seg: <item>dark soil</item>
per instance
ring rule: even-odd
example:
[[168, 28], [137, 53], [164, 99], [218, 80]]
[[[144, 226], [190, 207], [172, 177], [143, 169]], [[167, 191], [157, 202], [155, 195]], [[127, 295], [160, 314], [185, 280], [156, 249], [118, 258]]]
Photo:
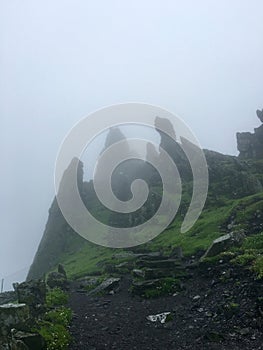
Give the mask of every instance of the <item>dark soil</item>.
[[[131, 296], [128, 290], [131, 283], [131, 278], [128, 274], [122, 278], [119, 291], [113, 295], [94, 297], [72, 290], [70, 304], [74, 312], [71, 328], [73, 339], [70, 350], [92, 350], [113, 349], [124, 350], [128, 349], [147, 350], [185, 349], [198, 350], [228, 349], [235, 350], [258, 350], [263, 349], [263, 303], [262, 299], [263, 293], [262, 281], [258, 280], [247, 270], [229, 265], [226, 261], [210, 266], [203, 264], [188, 269], [190, 276], [183, 283], [182, 290], [177, 294], [147, 300], [137, 297]], [[157, 314], [163, 312], [172, 312], [173, 319], [165, 324], [151, 322], [146, 319], [148, 315]]]

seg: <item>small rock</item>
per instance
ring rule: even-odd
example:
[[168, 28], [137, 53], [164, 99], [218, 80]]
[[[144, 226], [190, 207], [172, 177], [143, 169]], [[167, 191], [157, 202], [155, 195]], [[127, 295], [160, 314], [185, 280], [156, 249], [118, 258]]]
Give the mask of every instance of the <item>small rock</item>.
[[249, 334], [250, 332], [249, 328], [243, 328], [239, 330], [238, 329], [238, 333], [244, 336]]
[[170, 316], [168, 319], [168, 316], [171, 315], [171, 312], [165, 312], [163, 313], [154, 315], [150, 315], [146, 317], [147, 319], [148, 320], [152, 322], [156, 322], [158, 321], [163, 324], [166, 322], [167, 319], [167, 322], [169, 318], [169, 322], [170, 320]]

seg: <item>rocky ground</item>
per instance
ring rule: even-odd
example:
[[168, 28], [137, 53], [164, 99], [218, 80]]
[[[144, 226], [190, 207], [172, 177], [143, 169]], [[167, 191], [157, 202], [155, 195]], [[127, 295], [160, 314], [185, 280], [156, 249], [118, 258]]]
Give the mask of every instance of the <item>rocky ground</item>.
[[[71, 345], [70, 350], [84, 349], [91, 350], [113, 349], [124, 350], [129, 349], [147, 350], [172, 349], [211, 350], [215, 349], [250, 350], [258, 350], [263, 349], [263, 290], [262, 281], [256, 279], [249, 271], [242, 268], [232, 266], [227, 261], [221, 261], [214, 265], [202, 264], [193, 265], [186, 268], [188, 276], [182, 281], [181, 290], [170, 295], [147, 300], [137, 296], [132, 296], [129, 290], [131, 283], [131, 275], [127, 274], [122, 277], [119, 289], [116, 293], [100, 296], [88, 295], [73, 287], [71, 294], [70, 305], [74, 312], [70, 331], [74, 339]], [[171, 312], [170, 321], [163, 323], [149, 321], [146, 316], [162, 313]]]

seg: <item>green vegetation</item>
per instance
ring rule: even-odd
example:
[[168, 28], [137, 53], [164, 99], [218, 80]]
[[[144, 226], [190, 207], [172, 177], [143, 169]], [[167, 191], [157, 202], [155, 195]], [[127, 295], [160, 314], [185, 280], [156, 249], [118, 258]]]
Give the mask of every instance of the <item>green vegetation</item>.
[[[235, 223], [234, 230], [244, 229], [249, 232], [251, 223], [255, 218], [257, 211], [263, 212], [263, 193], [258, 194], [240, 199], [225, 201], [225, 206], [206, 208], [191, 230], [186, 233], [181, 233], [180, 230], [182, 219], [177, 216], [167, 229], [152, 241], [140, 246], [131, 249], [136, 252], [151, 251], [157, 251], [161, 250], [165, 253], [169, 254], [175, 246], [181, 246], [185, 255], [190, 256], [201, 250], [204, 251], [209, 247], [213, 240], [226, 233], [226, 227], [230, 217], [235, 217]], [[89, 275], [105, 275], [105, 266], [113, 266], [125, 261], [129, 260], [129, 249], [125, 250], [101, 247], [83, 240], [82, 247], [75, 252], [65, 253], [60, 257], [60, 261], [64, 266], [67, 272], [69, 278], [74, 279]], [[262, 242], [262, 236], [258, 234], [247, 238], [238, 254], [235, 250], [226, 253], [232, 255], [231, 258], [236, 258], [235, 262], [243, 264], [252, 263], [255, 271], [262, 276], [262, 260], [258, 254], [262, 254], [262, 248], [260, 248], [260, 242]], [[128, 254], [126, 258], [117, 258], [122, 253]], [[215, 257], [214, 261], [221, 257]]]
[[68, 295], [63, 291], [59, 288], [56, 288], [49, 290], [46, 297], [46, 303], [49, 308], [67, 304], [68, 300]]
[[47, 350], [63, 350], [67, 349], [71, 339], [70, 335], [68, 331], [64, 325], [57, 323], [42, 321], [40, 324], [40, 330], [38, 330], [38, 331], [45, 340], [47, 344]]
[[37, 328], [33, 331], [37, 331], [45, 340], [47, 344], [47, 350], [66, 350], [71, 340], [71, 337], [68, 328], [70, 322], [72, 317], [72, 311], [64, 305], [68, 303], [68, 295], [64, 292], [58, 288], [49, 291], [47, 295], [46, 301], [46, 305], [48, 309], [40, 321], [38, 321]]
[[[174, 293], [180, 289], [180, 280], [174, 278], [168, 277], [167, 278], [163, 278], [159, 280], [159, 285], [154, 287], [156, 288], [145, 288], [142, 295], [145, 298], [150, 299], [148, 298], [153, 298]], [[131, 287], [131, 292], [133, 292], [133, 287]]]
[[263, 231], [262, 233], [253, 235], [249, 237], [247, 237], [241, 247], [235, 251], [235, 257], [230, 261], [235, 264], [247, 266], [257, 274], [258, 278], [263, 278]]

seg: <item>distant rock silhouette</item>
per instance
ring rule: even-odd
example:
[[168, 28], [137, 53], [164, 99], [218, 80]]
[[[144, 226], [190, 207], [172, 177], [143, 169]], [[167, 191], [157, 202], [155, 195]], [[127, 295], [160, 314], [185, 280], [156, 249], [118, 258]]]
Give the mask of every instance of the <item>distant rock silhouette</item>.
[[257, 110], [256, 113], [261, 122], [263, 123], [263, 109], [261, 110]]
[[[237, 133], [237, 147], [240, 153], [239, 154], [239, 158], [242, 159], [263, 159], [263, 125], [262, 125], [257, 128], [254, 129], [254, 133], [247, 132]], [[256, 113], [261, 122], [263, 123], [263, 110], [257, 110]]]

